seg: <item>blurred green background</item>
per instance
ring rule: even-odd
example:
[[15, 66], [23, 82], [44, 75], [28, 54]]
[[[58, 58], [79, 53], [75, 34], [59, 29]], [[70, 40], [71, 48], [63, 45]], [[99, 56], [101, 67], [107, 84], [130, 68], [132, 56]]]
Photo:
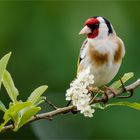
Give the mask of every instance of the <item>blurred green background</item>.
[[[31, 2], [23, 1], [0, 1], [0, 57], [12, 50], [12, 56], [8, 65], [8, 69], [11, 73], [16, 85], [20, 92], [20, 97], [23, 101], [27, 98], [31, 91], [40, 85], [47, 84], [49, 88], [46, 94], [49, 100], [53, 101], [58, 106], [63, 106], [66, 104], [65, 97], [65, 90], [69, 87], [69, 83], [73, 80], [76, 74], [76, 65], [80, 47], [85, 37], [77, 35], [83, 26], [83, 22], [89, 17], [98, 15], [103, 16], [109, 19], [113, 25], [117, 33], [124, 41], [126, 48], [126, 54], [119, 72], [115, 79], [117, 79], [125, 73], [132, 71], [135, 73], [135, 77], [132, 81], [140, 77], [140, 8], [140, 2], [134, 2], [126, 1], [122, 2], [104, 1], [51, 1], [29, 1]], [[135, 138], [140, 139], [140, 112], [126, 107], [111, 107], [106, 110], [97, 110], [92, 119], [86, 118], [79, 114], [77, 115], [68, 114], [55, 117], [53, 121], [49, 122], [45, 120], [35, 122], [22, 128], [17, 132], [9, 132], [0, 134], [0, 139], [64, 139], [68, 138], [75, 139], [131, 139]], [[135, 91], [133, 98], [128, 100], [140, 102], [140, 88]], [[8, 97], [5, 93], [4, 89], [1, 90], [0, 98], [7, 104], [9, 100]], [[48, 106], [44, 104], [43, 107], [47, 112]], [[119, 101], [117, 98], [115, 101]]]

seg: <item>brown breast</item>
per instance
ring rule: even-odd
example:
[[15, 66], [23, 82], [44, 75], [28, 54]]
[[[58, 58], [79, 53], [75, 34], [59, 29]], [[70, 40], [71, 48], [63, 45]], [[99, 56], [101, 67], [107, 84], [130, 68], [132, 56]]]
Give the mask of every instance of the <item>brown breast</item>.
[[91, 59], [95, 64], [95, 65], [100, 66], [108, 62], [108, 54], [107, 53], [103, 54], [96, 50], [95, 51], [93, 46], [90, 46], [89, 53], [89, 55]]
[[114, 55], [114, 62], [117, 63], [121, 61], [122, 57], [122, 50], [123, 52], [122, 48], [122, 44], [123, 46], [122, 41], [121, 43], [119, 39], [117, 39], [116, 42], [118, 47], [115, 52]]

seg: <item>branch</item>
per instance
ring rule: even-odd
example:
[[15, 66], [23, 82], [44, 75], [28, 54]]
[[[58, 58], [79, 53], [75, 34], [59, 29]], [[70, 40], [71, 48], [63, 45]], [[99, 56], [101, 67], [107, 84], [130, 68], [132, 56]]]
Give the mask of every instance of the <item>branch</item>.
[[[28, 122], [28, 123], [32, 123], [31, 122], [39, 120], [44, 119], [52, 120], [53, 117], [61, 114], [65, 114], [71, 112], [76, 111], [76, 107], [71, 105], [71, 106], [61, 108], [57, 108], [57, 109], [46, 113], [42, 113], [35, 116], [31, 118]], [[124, 88], [121, 88], [115, 92], [115, 94], [116, 96], [133, 90], [140, 86], [140, 79], [138, 79], [138, 80], [126, 87], [125, 86], [125, 91]], [[92, 102], [92, 104], [96, 103], [103, 102], [106, 100], [106, 96], [104, 95], [100, 97], [96, 97]], [[3, 128], [1, 131], [1, 132], [9, 130], [11, 130], [15, 127], [12, 124], [10, 125], [8, 125], [4, 127]], [[109, 89], [106, 94], [107, 94], [109, 100], [110, 99], [114, 97], [114, 96]]]
[[[138, 87], [140, 86], [140, 79], [137, 80], [133, 83], [131, 84], [126, 87], [125, 86], [125, 91], [124, 88], [121, 88], [115, 92], [115, 96], [117, 96], [124, 93], [132, 91]], [[95, 103], [104, 102], [106, 100], [106, 96], [101, 96], [103, 97], [98, 97], [93, 100], [92, 103], [92, 104]], [[108, 99], [110, 99], [114, 97], [114, 96], [109, 89], [107, 92]]]

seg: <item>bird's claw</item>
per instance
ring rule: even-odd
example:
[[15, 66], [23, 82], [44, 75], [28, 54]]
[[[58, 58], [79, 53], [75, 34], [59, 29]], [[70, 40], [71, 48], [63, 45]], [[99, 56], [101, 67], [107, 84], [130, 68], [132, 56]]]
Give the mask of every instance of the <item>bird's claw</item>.
[[127, 91], [121, 78], [120, 77], [120, 81], [122, 85], [123, 91], [126, 92]]
[[113, 89], [109, 87], [105, 86], [104, 87], [105, 91], [110, 91], [110, 93], [114, 96], [112, 97], [116, 97], [116, 95]]
[[112, 96], [115, 97], [116, 97], [116, 95], [113, 89], [109, 87], [105, 86], [104, 87], [105, 91], [104, 89], [103, 93], [105, 97], [103, 103], [107, 103], [109, 98], [107, 93], [108, 93], [109, 90], [110, 94], [114, 95]]
[[[103, 103], [107, 103], [108, 99], [108, 96], [106, 91], [110, 88], [106, 87], [105, 86], [105, 90], [102, 90], [97, 87], [94, 88], [90, 87], [92, 88], [88, 88], [89, 92], [89, 93], [93, 93], [91, 94], [92, 96], [91, 102], [95, 99], [97, 94], [98, 94], [103, 94], [104, 98], [105, 96]], [[93, 94], [94, 93], [92, 92], [97, 93], [95, 94]], [[111, 91], [112, 91], [112, 90], [111, 89]]]
[[90, 94], [94, 95], [94, 93], [103, 93], [105, 92], [97, 87], [88, 87], [88, 93], [92, 93]]
[[121, 99], [125, 98], [129, 98], [133, 96], [134, 91], [132, 90], [129, 91], [130, 94], [126, 96], [116, 96], [116, 98], [120, 98]]
[[[132, 90], [129, 91], [130, 94], [126, 96], [116, 96], [116, 98], [129, 98], [133, 96], [134, 91]], [[121, 78], [120, 77], [120, 81], [122, 85], [123, 92], [128, 92], [125, 87], [123, 82]]]

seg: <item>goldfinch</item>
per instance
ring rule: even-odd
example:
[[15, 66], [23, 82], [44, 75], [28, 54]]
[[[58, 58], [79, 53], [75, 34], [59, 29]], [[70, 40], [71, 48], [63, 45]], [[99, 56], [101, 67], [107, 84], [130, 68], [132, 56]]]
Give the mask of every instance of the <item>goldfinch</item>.
[[88, 66], [90, 69], [90, 73], [94, 75], [94, 82], [93, 86], [95, 87], [99, 87], [104, 85], [110, 82], [115, 76], [118, 72], [119, 69], [121, 65], [122, 60], [125, 54], [125, 49], [123, 41], [117, 36], [113, 27], [109, 21], [105, 18], [104, 17], [96, 16], [97, 17], [92, 17], [86, 20], [84, 28], [81, 30], [79, 34], [85, 34], [87, 37], [85, 41], [84, 41], [80, 50], [80, 53], [78, 61], [78, 68], [77, 73], [79, 73], [86, 69]]

